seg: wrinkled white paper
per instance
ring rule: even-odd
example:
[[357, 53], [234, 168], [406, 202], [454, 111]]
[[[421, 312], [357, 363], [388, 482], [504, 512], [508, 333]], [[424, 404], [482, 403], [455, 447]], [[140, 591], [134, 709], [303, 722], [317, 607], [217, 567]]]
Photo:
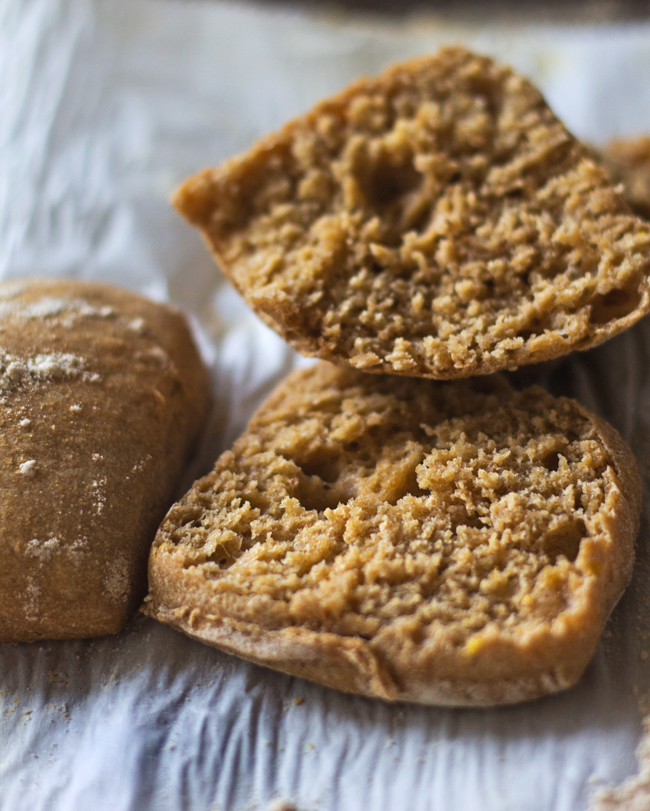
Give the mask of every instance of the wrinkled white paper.
[[[277, 380], [301, 360], [251, 314], [218, 273], [199, 238], [171, 209], [167, 196], [186, 175], [248, 147], [253, 140], [360, 75], [375, 73], [391, 61], [433, 51], [439, 44], [459, 41], [512, 63], [541, 86], [555, 110], [577, 134], [598, 144], [615, 135], [650, 132], [650, 26], [451, 29], [431, 22], [335, 18], [269, 5], [174, 2], [170, 0], [5, 0], [0, 13], [0, 277], [63, 275], [111, 281], [183, 307], [191, 316], [213, 375], [217, 400], [211, 428], [187, 480], [206, 468], [242, 429], [248, 416]], [[596, 658], [576, 689], [523, 706], [485, 712], [395, 705], [348, 696], [229, 657], [138, 615], [117, 638], [0, 647], [0, 810], [5, 811], [210, 811], [266, 808], [274, 797], [293, 802], [302, 811], [571, 811], [584, 808], [598, 784], [618, 782], [635, 771], [634, 752], [650, 690], [650, 566], [647, 502], [634, 581], [612, 618]], [[646, 482], [650, 481], [650, 323], [644, 323], [600, 349], [568, 361], [545, 382], [556, 392], [571, 393], [614, 422], [636, 451]]]

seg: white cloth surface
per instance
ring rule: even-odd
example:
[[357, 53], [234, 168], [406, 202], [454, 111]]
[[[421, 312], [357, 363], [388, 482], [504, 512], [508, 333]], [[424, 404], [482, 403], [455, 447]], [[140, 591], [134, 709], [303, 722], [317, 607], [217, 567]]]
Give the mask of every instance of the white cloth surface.
[[[197, 234], [172, 211], [167, 196], [186, 175], [248, 147], [255, 139], [362, 74], [375, 73], [388, 63], [458, 41], [512, 63], [540, 85], [555, 110], [579, 136], [600, 143], [615, 135], [650, 131], [650, 27], [450, 28], [425, 19], [407, 21], [318, 15], [272, 4], [197, 3], [162, 0], [4, 0], [0, 14], [0, 278], [55, 274], [109, 281], [179, 305], [191, 315], [213, 375], [217, 400], [211, 429], [187, 481], [231, 443], [272, 385], [301, 360], [251, 314], [220, 276]], [[115, 638], [0, 647], [0, 811], [231, 811], [266, 808], [274, 797], [294, 802], [301, 811], [573, 811], [585, 808], [597, 782], [618, 782], [635, 771], [634, 751], [650, 689], [647, 503], [634, 581], [611, 619], [595, 660], [576, 689], [530, 704], [485, 712], [387, 704], [345, 695], [251, 665], [206, 647], [139, 615]], [[569, 360], [546, 381], [553, 391], [571, 393], [615, 423], [636, 451], [647, 483], [650, 472], [650, 324], [644, 323], [598, 350]]]

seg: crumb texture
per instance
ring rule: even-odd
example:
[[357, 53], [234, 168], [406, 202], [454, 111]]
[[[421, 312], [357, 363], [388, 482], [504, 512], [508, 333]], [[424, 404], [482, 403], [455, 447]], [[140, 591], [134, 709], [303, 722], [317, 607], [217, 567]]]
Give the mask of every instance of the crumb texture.
[[[573, 401], [554, 398], [536, 387], [517, 394], [499, 377], [447, 384], [368, 375], [323, 364], [291, 376], [256, 414], [244, 435], [169, 513], [159, 531], [150, 562], [150, 586], [154, 607], [197, 609], [194, 623], [235, 620], [272, 634], [289, 630], [363, 641], [398, 682], [414, 671], [423, 679], [456, 678], [490, 679], [502, 666], [496, 651], [501, 647], [505, 680], [508, 668], [526, 670], [531, 651], [545, 635], [554, 640], [536, 651], [538, 671], [548, 668], [545, 693], [576, 679], [594, 650], [604, 621], [628, 579], [638, 516], [638, 479], [630, 453], [612, 452], [589, 414]], [[582, 624], [574, 668], [570, 627], [576, 615]], [[629, 499], [622, 498], [619, 475], [630, 476]], [[617, 472], [623, 461], [628, 473]]]
[[595, 344], [630, 326], [650, 308], [647, 276], [650, 257], [650, 229], [634, 216], [604, 171], [553, 114], [536, 88], [509, 68], [459, 48], [447, 48], [436, 55], [394, 67], [377, 78], [363, 80], [219, 168], [205, 171], [186, 182], [174, 199], [181, 213], [202, 229], [222, 268], [256, 311], [300, 352], [369, 371], [439, 378], [466, 377], [540, 361]]

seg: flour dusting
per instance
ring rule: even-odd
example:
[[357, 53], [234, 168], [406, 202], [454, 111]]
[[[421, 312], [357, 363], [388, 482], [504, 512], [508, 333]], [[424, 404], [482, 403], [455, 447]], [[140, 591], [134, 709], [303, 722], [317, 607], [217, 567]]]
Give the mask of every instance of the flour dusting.
[[66, 315], [65, 324], [71, 326], [76, 317], [90, 317], [109, 318], [115, 315], [113, 308], [106, 306], [96, 307], [81, 299], [67, 299], [51, 296], [45, 296], [35, 301], [27, 303], [8, 300], [0, 301], [0, 320], [15, 319], [26, 321], [36, 319], [51, 319]]
[[14, 298], [24, 293], [27, 287], [22, 281], [9, 281], [3, 283], [2, 290], [0, 290], [0, 300], [6, 300]]
[[42, 540], [35, 538], [29, 541], [25, 549], [25, 553], [29, 556], [37, 558], [43, 561], [49, 561], [56, 555], [64, 552], [74, 559], [85, 553], [87, 545], [87, 539], [77, 539], [72, 543], [66, 543], [57, 537], [52, 537], [42, 541]]
[[89, 381], [95, 381], [99, 379], [99, 374], [87, 372], [84, 358], [68, 353], [45, 353], [30, 357], [20, 357], [0, 350], [0, 395], [20, 386], [28, 383], [54, 381], [62, 379], [75, 379], [82, 378]]
[[133, 331], [140, 334], [144, 332], [145, 323], [143, 318], [139, 317], [130, 321], [127, 326], [129, 330]]
[[114, 598], [119, 599], [129, 592], [129, 568], [128, 561], [122, 555], [109, 563], [107, 573], [105, 579], [105, 585], [107, 590]]
[[61, 550], [61, 541], [56, 536], [45, 541], [41, 541], [35, 538], [28, 542], [25, 552], [28, 555], [39, 558], [42, 560], [50, 560], [53, 556], [53, 555]]
[[26, 612], [26, 618], [30, 621], [37, 621], [39, 613], [40, 589], [33, 581], [28, 582], [27, 590], [28, 600], [25, 608]]
[[96, 514], [100, 515], [103, 511], [107, 501], [106, 496], [107, 477], [102, 477], [97, 480], [93, 480], [91, 483], [91, 487], [93, 492], [93, 504]]

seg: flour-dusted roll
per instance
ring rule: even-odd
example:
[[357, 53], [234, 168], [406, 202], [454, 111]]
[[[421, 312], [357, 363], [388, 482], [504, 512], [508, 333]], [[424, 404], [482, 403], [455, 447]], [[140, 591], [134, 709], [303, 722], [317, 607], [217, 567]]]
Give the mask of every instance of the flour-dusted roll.
[[553, 397], [537, 387], [516, 393], [501, 376], [446, 383], [370, 375], [324, 363], [288, 376], [255, 415], [241, 438], [165, 517], [151, 551], [146, 613], [200, 640], [250, 660], [339, 689], [387, 699], [437, 704], [486, 706], [530, 699], [573, 685], [592, 657], [607, 618], [629, 579], [640, 512], [640, 480], [632, 454], [613, 428], [571, 399]]
[[433, 56], [394, 66], [378, 77], [362, 80], [255, 145], [249, 152], [188, 179], [174, 198], [179, 211], [201, 230], [218, 263], [251, 307], [301, 353], [367, 371], [446, 379], [478, 375], [542, 361], [597, 344], [627, 328], [650, 310], [650, 226], [636, 217], [603, 169], [553, 114], [536, 88], [509, 68], [460, 48], [446, 48]]
[[158, 525], [175, 494], [180, 474], [203, 425], [208, 401], [208, 378], [184, 319], [178, 310], [103, 284], [43, 279], [0, 283], [0, 642], [13, 642], [55, 638], [99, 636], [118, 632], [146, 593], [146, 559]]

